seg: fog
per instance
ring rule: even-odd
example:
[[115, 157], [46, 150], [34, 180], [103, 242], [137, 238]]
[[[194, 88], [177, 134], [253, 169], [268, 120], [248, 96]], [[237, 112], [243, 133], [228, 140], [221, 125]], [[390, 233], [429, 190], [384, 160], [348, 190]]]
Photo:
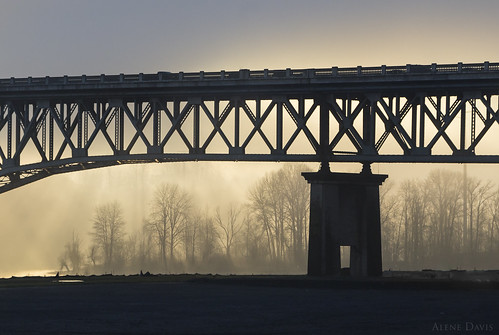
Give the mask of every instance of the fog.
[[[69, 243], [74, 231], [78, 234], [82, 243], [81, 248], [86, 260], [89, 248], [92, 243], [92, 225], [97, 207], [110, 202], [117, 201], [122, 205], [126, 233], [131, 234], [141, 230], [145, 220], [149, 217], [156, 188], [165, 183], [176, 184], [192, 194], [196, 207], [214, 214], [217, 207], [226, 210], [230, 204], [247, 204], [250, 189], [267, 174], [277, 171], [290, 163], [250, 163], [184, 162], [178, 163], [145, 164], [120, 166], [53, 176], [0, 195], [0, 210], [2, 214], [2, 233], [0, 237], [0, 259], [2, 266], [1, 276], [45, 274], [42, 270], [60, 271], [59, 257], [64, 253], [65, 244]], [[398, 185], [405, 180], [423, 180], [429, 172], [441, 169], [451, 172], [462, 172], [463, 165], [423, 164], [410, 166], [403, 164], [373, 164], [373, 173], [389, 174], [388, 182]], [[498, 182], [496, 165], [476, 166], [468, 164], [468, 177]], [[332, 171], [360, 172], [360, 164], [331, 164]], [[308, 171], [314, 171], [318, 168], [317, 164], [308, 164]], [[136, 273], [143, 269], [136, 268]], [[450, 263], [447, 268], [453, 268]]]
[[[342, 66], [367, 66], [388, 65], [497, 61], [494, 57], [499, 53], [495, 32], [499, 30], [499, 23], [495, 18], [499, 5], [496, 1], [481, 1], [480, 6], [466, 1], [306, 1], [167, 1], [105, 1], [16, 1], [0, 0], [0, 77], [110, 74], [167, 71], [208, 71], [269, 68], [273, 69]], [[34, 274], [36, 270], [59, 270], [58, 260], [73, 232], [78, 232], [85, 253], [91, 242], [92, 222], [97, 206], [117, 200], [122, 206], [127, 232], [131, 233], [141, 228], [149, 212], [155, 189], [163, 183], [174, 183], [189, 191], [200, 208], [225, 208], [231, 203], [247, 203], [250, 188], [267, 174], [282, 168], [285, 163], [245, 163], [191, 162], [120, 166], [53, 176], [0, 195], [0, 276]], [[389, 173], [389, 180], [396, 182], [426, 177], [431, 170], [443, 168], [454, 171], [462, 171], [462, 165], [373, 164], [373, 173]], [[469, 165], [468, 174], [484, 180], [497, 178], [497, 165], [479, 166]], [[361, 164], [332, 164], [332, 171], [359, 172]], [[317, 168], [317, 164], [309, 164], [311, 171]]]
[[[202, 162], [197, 163], [171, 163], [121, 166], [54, 176], [0, 195], [3, 232], [0, 237], [0, 256], [2, 267], [1, 277], [16, 274], [25, 274], [38, 270], [59, 270], [58, 258], [64, 250], [64, 246], [71, 238], [73, 231], [77, 232], [84, 243], [84, 247], [88, 247], [91, 241], [92, 222], [96, 207], [108, 202], [117, 201], [122, 204], [127, 231], [132, 232], [141, 228], [149, 212], [155, 188], [163, 183], [176, 183], [191, 193], [200, 208], [207, 207], [214, 209], [218, 206], [224, 207], [231, 202], [244, 202], [249, 186], [266, 172], [276, 170], [280, 166], [275, 164], [225, 163]], [[253, 172], [257, 164], [258, 173]]]

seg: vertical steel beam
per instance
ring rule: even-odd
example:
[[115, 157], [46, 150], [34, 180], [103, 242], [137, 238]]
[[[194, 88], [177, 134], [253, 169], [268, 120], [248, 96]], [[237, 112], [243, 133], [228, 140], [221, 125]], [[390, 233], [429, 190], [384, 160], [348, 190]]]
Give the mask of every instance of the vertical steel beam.
[[15, 143], [14, 156], [16, 156], [17, 150], [18, 150], [21, 139], [21, 121], [18, 116], [24, 114], [22, 110], [20, 109], [24, 110], [24, 104], [20, 103], [19, 102], [16, 106], [17, 115], [16, 113], [15, 131], [16, 135], [15, 136]]
[[47, 127], [46, 123], [47, 115], [47, 111], [50, 109], [46, 108], [48, 109], [44, 109], [42, 113], [43, 118], [39, 121], [43, 124], [41, 124], [42, 136], [42, 149], [46, 157], [46, 148], [47, 140], [46, 135]]
[[437, 119], [441, 122], [439, 123], [443, 122], [443, 113], [441, 113], [441, 102], [442, 98], [443, 97], [439, 96], [435, 98], [437, 98], [437, 103], [436, 101], [437, 107]]
[[415, 144], [416, 143], [417, 143], [417, 103], [415, 99], [413, 99], [413, 101], [411, 109], [412, 116], [411, 133], [411, 137]]
[[119, 139], [119, 150], [123, 151], [124, 149], [124, 145], [125, 129], [124, 125], [125, 115], [124, 108], [122, 107], [120, 107], [118, 111], [117, 115], [119, 115], [119, 125], [118, 129]]
[[65, 112], [65, 108], [66, 104], [65, 103], [61, 103], [59, 112], [60, 122], [61, 124], [62, 122], [62, 126], [65, 130], [65, 118], [64, 116]]
[[179, 116], [180, 112], [180, 101], [179, 99], [175, 99], [174, 102], [174, 117], [176, 120]]
[[72, 108], [72, 104], [70, 103], [68, 103], [66, 111], [66, 116], [64, 120], [65, 128], [65, 130], [69, 130], [71, 125], [71, 114], [73, 109]]
[[[159, 127], [159, 120], [158, 105], [156, 101], [151, 101], [151, 107], [153, 115], [153, 146], [156, 147], [158, 146], [160, 142]], [[178, 114], [177, 108], [179, 108], [179, 106], [176, 102], [174, 105], [174, 114]]]
[[195, 103], [194, 108], [193, 129], [193, 145], [194, 149], [199, 149], [200, 139], [200, 105]]
[[139, 125], [140, 124], [142, 113], [143, 106], [141, 101], [136, 101], [135, 100], [134, 105], [133, 115], [136, 121], [139, 121]]
[[114, 126], [115, 142], [114, 147], [115, 145], [115, 151], [118, 151], [119, 149], [119, 109], [118, 107], [114, 107], [113, 113], [114, 117]]
[[304, 97], [300, 97], [298, 101], [298, 114], [301, 119], [303, 119], [305, 116], [305, 99]]
[[88, 121], [89, 113], [86, 111], [85, 110], [83, 116], [84, 130], [84, 140], [83, 147], [87, 147], [86, 146], [88, 142]]
[[[474, 107], [475, 105], [476, 107], [476, 99], [473, 99], [472, 102], [472, 107], [473, 107], [471, 111], [471, 137], [470, 144], [473, 145], [475, 141], [476, 129], [476, 111]], [[473, 151], [474, 153], [474, 149], [473, 147]]]
[[375, 110], [378, 98], [373, 95], [371, 95], [368, 99], [366, 103], [362, 108], [363, 126], [363, 147], [369, 151], [375, 150], [374, 146], [375, 144], [375, 121], [376, 115]]
[[376, 124], [376, 117], [377, 99], [371, 101], [370, 108], [370, 117], [369, 138], [369, 147], [373, 150], [375, 150], [374, 146], [375, 144]]
[[13, 137], [12, 130], [12, 125], [13, 121], [12, 119], [14, 106], [9, 105], [8, 112], [8, 128], [7, 146], [7, 158], [10, 159], [12, 158], [12, 135]]
[[54, 120], [53, 111], [51, 110], [49, 114], [49, 160], [51, 161], [53, 160], [54, 146]]
[[396, 115], [399, 119], [401, 115], [400, 104], [400, 97], [401, 99], [400, 95], [398, 95], [395, 97], [396, 101], [396, 108], [395, 106], [396, 110]]
[[214, 118], [218, 124], [219, 121], [220, 115], [220, 100], [216, 99], [214, 101]]
[[96, 123], [98, 123], [101, 118], [101, 104], [102, 103], [98, 102], [96, 104], [96, 111], [95, 109], [96, 117]]
[[369, 99], [364, 106], [362, 108], [362, 113], [363, 123], [362, 128], [363, 134], [363, 141], [365, 146], [369, 146], [370, 144], [370, 135], [371, 121], [370, 112], [372, 104], [372, 103]]
[[[466, 101], [465, 101], [462, 103], [461, 108], [461, 116], [460, 135], [460, 151], [464, 151], [465, 150], [466, 136]], [[463, 99], [464, 100], [464, 96]]]
[[240, 142], [239, 144], [240, 138], [240, 108], [241, 102], [240, 98], [236, 98], [235, 101], [234, 116], [234, 145], [235, 149], [240, 147]]
[[81, 102], [79, 103], [78, 103], [77, 122], [77, 148], [82, 148], [82, 130], [83, 132], [82, 125], [82, 106]]
[[419, 130], [419, 147], [424, 148], [425, 144], [424, 145], [425, 133], [425, 112], [424, 108], [425, 104], [425, 97], [420, 95], [419, 100], [419, 107], [420, 105], [419, 111], [420, 115]]
[[257, 116], [255, 116], [258, 121], [261, 117], [261, 99], [256, 99], [256, 112], [255, 110], [256, 115]]
[[281, 151], [282, 151], [283, 143], [283, 102], [280, 98], [279, 100], [276, 104], [277, 109], [276, 122], [276, 150]]

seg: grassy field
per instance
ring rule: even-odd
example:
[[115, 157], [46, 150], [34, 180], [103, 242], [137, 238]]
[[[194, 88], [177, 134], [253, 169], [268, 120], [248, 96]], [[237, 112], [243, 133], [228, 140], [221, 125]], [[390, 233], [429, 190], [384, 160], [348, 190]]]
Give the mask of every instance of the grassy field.
[[286, 276], [230, 276], [189, 274], [179, 275], [77, 276], [9, 278], [0, 280], [0, 334], [393, 334], [431, 334], [435, 333], [456, 334], [499, 334], [499, 271], [460, 272], [424, 271], [419, 272], [385, 272], [383, 277], [371, 278]]

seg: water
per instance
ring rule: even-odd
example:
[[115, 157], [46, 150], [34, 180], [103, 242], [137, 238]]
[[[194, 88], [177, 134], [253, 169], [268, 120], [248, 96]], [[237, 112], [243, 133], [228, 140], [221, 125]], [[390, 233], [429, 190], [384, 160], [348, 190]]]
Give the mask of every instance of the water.
[[56, 275], [58, 271], [57, 270], [49, 269], [39, 269], [37, 270], [29, 270], [14, 272], [9, 273], [9, 272], [4, 273], [0, 273], [0, 278], [22, 277], [47, 277], [54, 276]]

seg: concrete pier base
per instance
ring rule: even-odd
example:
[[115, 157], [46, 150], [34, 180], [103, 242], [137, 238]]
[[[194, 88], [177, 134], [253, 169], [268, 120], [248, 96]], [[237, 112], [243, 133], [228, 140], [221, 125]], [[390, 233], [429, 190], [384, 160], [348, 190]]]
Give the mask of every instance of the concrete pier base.
[[330, 275], [339, 274], [341, 267], [340, 246], [350, 246], [350, 275], [355, 276], [378, 276], [382, 274], [379, 187], [388, 176], [384, 175], [377, 175], [364, 171], [360, 174], [340, 173], [334, 173], [327, 171], [321, 171], [314, 173], [302, 173], [303, 177], [311, 184], [308, 271], [308, 275]]

